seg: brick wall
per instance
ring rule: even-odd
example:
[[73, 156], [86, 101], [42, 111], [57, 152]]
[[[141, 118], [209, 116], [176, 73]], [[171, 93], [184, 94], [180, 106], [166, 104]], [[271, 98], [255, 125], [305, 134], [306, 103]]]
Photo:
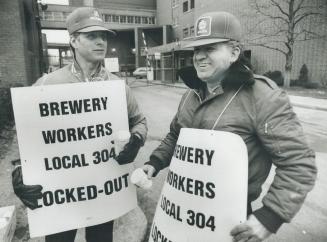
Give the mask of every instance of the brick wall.
[[4, 1], [0, 1], [0, 44], [0, 86], [5, 87], [17, 84], [25, 85], [27, 77], [25, 65], [24, 38], [22, 33], [22, 29], [21, 20], [19, 12], [20, 7], [18, 1], [20, 0], [6, 0]]

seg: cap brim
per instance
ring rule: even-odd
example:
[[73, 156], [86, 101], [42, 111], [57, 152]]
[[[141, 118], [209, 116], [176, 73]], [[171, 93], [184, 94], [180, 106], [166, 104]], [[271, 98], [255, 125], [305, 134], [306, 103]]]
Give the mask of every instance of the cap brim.
[[113, 31], [104, 27], [100, 26], [91, 26], [75, 31], [78, 32], [84, 33], [88, 32], [101, 31], [106, 31], [114, 35], [115, 35], [117, 34]]
[[185, 44], [184, 48], [188, 48], [200, 46], [216, 43], [225, 42], [229, 41], [230, 39], [213, 38], [208, 38], [210, 39], [201, 39], [190, 41], [188, 42], [190, 43]]

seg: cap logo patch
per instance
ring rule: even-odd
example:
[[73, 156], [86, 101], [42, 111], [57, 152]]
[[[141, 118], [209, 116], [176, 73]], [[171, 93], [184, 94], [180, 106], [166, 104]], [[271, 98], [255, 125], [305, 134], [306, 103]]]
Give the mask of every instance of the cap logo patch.
[[199, 37], [203, 36], [207, 36], [211, 35], [211, 17], [204, 17], [200, 19], [199, 19], [197, 23], [196, 30], [196, 36]]
[[93, 13], [93, 16], [90, 16], [90, 19], [99, 21], [103, 22], [102, 18], [100, 16], [99, 12], [95, 10]]

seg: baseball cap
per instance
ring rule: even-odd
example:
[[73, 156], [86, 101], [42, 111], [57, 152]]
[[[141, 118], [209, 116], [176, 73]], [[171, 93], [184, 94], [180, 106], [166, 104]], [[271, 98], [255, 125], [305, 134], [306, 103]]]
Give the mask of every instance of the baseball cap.
[[195, 36], [191, 39], [189, 43], [185, 45], [186, 48], [200, 46], [215, 43], [228, 41], [233, 40], [240, 41], [242, 33], [241, 25], [238, 19], [233, 15], [227, 12], [211, 12], [201, 15], [197, 20], [195, 26]]
[[74, 33], [75, 32], [83, 32], [102, 31], [106, 31], [115, 34], [115, 32], [107, 28], [99, 13], [95, 8], [85, 7], [81, 7], [76, 9], [71, 13], [67, 16], [66, 22], [66, 26], [69, 33], [70, 34]]

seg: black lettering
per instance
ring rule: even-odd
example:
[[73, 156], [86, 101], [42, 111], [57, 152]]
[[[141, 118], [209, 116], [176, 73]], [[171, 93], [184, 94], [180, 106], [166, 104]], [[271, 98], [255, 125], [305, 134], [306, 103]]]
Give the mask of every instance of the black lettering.
[[48, 158], [44, 158], [45, 165], [45, 169], [48, 170], [52, 170], [52, 169], [49, 165], [49, 163]]
[[106, 133], [107, 135], [111, 135], [112, 134], [111, 123], [109, 122], [105, 124], [105, 129], [107, 130]]
[[194, 195], [198, 195], [202, 197], [204, 196], [204, 183], [202, 181], [196, 180], [195, 179], [195, 183], [194, 190], [195, 188]]
[[57, 140], [61, 143], [66, 141], [66, 133], [64, 129], [60, 129], [58, 130], [57, 131]]
[[193, 152], [194, 148], [190, 147], [188, 147], [187, 157], [187, 161], [189, 162], [193, 162]]
[[193, 161], [197, 164], [202, 164], [204, 163], [203, 158], [204, 153], [202, 149], [197, 149], [196, 147], [195, 152], [195, 161]]
[[60, 115], [59, 104], [56, 102], [51, 102], [49, 103], [51, 112], [51, 116], [58, 115]]
[[64, 191], [59, 189], [60, 190], [56, 190], [54, 193], [55, 203], [58, 204], [63, 204], [65, 202], [65, 198], [64, 197], [60, 197], [60, 195], [64, 195]]
[[85, 187], [77, 187], [76, 189], [77, 193], [78, 201], [84, 201], [86, 200], [85, 191], [84, 192]]
[[87, 137], [84, 132], [85, 132], [85, 127], [78, 127], [77, 130], [78, 140], [88, 139], [87, 138]]
[[87, 126], [88, 135], [88, 139], [89, 137], [91, 139], [96, 137], [94, 133], [95, 133], [94, 127], [95, 128], [92, 124], [92, 126]]
[[97, 124], [96, 127], [96, 136], [99, 137], [105, 136], [104, 129], [104, 128], [103, 124]]
[[[70, 157], [68, 156], [63, 156], [62, 159], [62, 164], [63, 168], [67, 169], [70, 168], [71, 168], [71, 163], [69, 161], [70, 161]], [[68, 164], [67, 162], [68, 161]]]
[[109, 195], [113, 193], [113, 184], [111, 180], [107, 181], [104, 185], [104, 190], [106, 195]]
[[63, 101], [59, 104], [61, 104], [61, 114], [63, 115], [67, 115], [71, 113], [68, 111], [68, 102], [67, 101]]
[[211, 166], [211, 162], [213, 157], [214, 151], [215, 150], [208, 151], [210, 150], [206, 150], [207, 159], [208, 161], [207, 160], [207, 165]]
[[67, 132], [68, 141], [76, 141], [77, 137], [76, 136], [76, 130], [73, 128], [69, 128], [68, 127]]
[[90, 112], [93, 110], [89, 107], [91, 106], [90, 103], [90, 99], [85, 99], [83, 100], [84, 106], [84, 112]]
[[57, 169], [61, 169], [61, 159], [58, 157], [53, 157], [52, 160], [52, 164], [54, 169], [59, 170]]
[[52, 130], [47, 130], [49, 131], [42, 131], [42, 133], [45, 144], [54, 143], [55, 143], [56, 139], [56, 131], [54, 130], [50, 131]]
[[42, 196], [44, 206], [49, 206], [53, 205], [54, 200], [53, 198], [53, 194], [49, 191], [47, 191], [43, 193]]
[[41, 103], [39, 104], [40, 116], [43, 117], [49, 116], [49, 112], [48, 105], [45, 103]]
[[95, 185], [89, 185], [91, 186], [87, 186], [87, 196], [89, 200], [95, 199], [97, 196], [97, 189]]
[[214, 183], [208, 182], [206, 185], [207, 192], [206, 193], [206, 197], [209, 198], [214, 198], [215, 196], [215, 190], [214, 192], [215, 185]]
[[73, 195], [75, 189], [73, 188], [69, 189], [65, 189], [66, 196], [67, 202], [68, 203], [72, 202], [76, 202], [76, 198], [74, 197], [74, 193]]
[[70, 101], [69, 104], [70, 109], [72, 114], [77, 114], [82, 113], [82, 100], [73, 100], [75, 101]]

